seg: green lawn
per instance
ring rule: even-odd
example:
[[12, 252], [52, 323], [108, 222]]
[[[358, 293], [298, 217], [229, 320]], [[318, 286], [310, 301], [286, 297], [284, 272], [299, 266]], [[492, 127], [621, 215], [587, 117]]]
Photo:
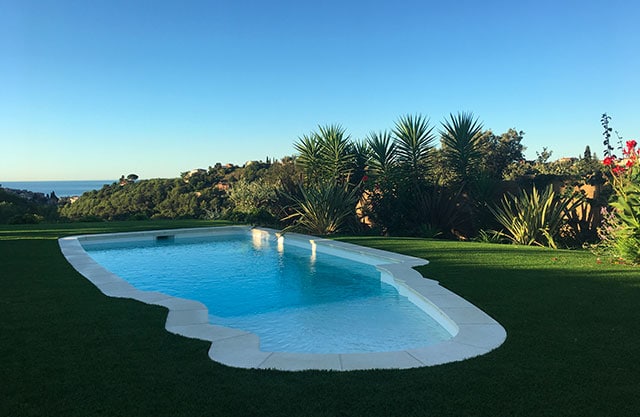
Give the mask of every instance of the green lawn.
[[640, 408], [640, 269], [599, 263], [587, 252], [554, 251], [537, 248], [396, 238], [349, 237], [342, 240], [430, 259], [430, 264], [418, 270], [474, 303], [499, 321], [508, 331], [507, 341], [499, 349], [475, 359], [435, 367], [395, 371], [322, 372], [312, 371], [296, 373], [234, 369], [213, 362], [206, 356], [210, 344], [170, 334], [163, 329], [166, 309], [129, 300], [108, 298], [70, 267], [59, 252], [56, 238], [71, 234], [210, 225], [204, 221], [145, 222], [10, 226], [0, 227], [0, 416], [288, 416], [471, 416], [637, 416]]

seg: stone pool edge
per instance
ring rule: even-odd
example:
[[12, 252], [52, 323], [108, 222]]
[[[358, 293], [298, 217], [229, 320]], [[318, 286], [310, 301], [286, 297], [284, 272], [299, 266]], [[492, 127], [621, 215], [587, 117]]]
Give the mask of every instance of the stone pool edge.
[[429, 311], [454, 337], [444, 342], [420, 348], [390, 352], [331, 354], [264, 352], [259, 349], [259, 337], [250, 332], [209, 324], [207, 307], [197, 301], [178, 298], [159, 293], [139, 290], [95, 262], [84, 250], [80, 240], [95, 241], [112, 238], [155, 239], [159, 236], [206, 236], [213, 232], [217, 234], [234, 234], [253, 231], [276, 234], [276, 230], [243, 226], [214, 227], [71, 236], [58, 239], [61, 252], [72, 266], [107, 296], [119, 298], [130, 298], [148, 304], [164, 306], [169, 310], [165, 325], [166, 330], [182, 336], [210, 341], [209, 357], [214, 361], [233, 367], [295, 371], [315, 369], [345, 371], [371, 369], [404, 369], [429, 366], [464, 360], [487, 353], [501, 345], [506, 339], [506, 331], [499, 323], [475, 306], [456, 294], [440, 286], [437, 281], [425, 278], [412, 267], [427, 264], [427, 260], [337, 241], [292, 233], [286, 234], [286, 239], [309, 243], [321, 251], [331, 253], [344, 252], [354, 257], [358, 256], [388, 259], [389, 263], [375, 266], [381, 271], [383, 280], [397, 288], [400, 293]]

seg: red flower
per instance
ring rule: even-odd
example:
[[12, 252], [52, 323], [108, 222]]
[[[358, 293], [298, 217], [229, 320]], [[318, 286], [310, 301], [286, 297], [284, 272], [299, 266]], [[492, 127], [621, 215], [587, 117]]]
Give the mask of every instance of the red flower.
[[626, 167], [629, 168], [631, 168], [634, 164], [634, 160], [632, 159], [628, 159], [626, 163]]
[[368, 180], [368, 176], [366, 175], [365, 175], [362, 177], [362, 181], [365, 182], [369, 181]]
[[625, 172], [625, 167], [621, 166], [615, 166], [612, 170], [612, 171], [614, 175], [619, 175]]
[[611, 156], [608, 156], [604, 158], [603, 163], [605, 166], [609, 166], [613, 164], [615, 161], [615, 157]]
[[627, 149], [629, 150], [629, 151], [636, 147], [637, 143], [636, 140], [630, 140], [626, 142]]

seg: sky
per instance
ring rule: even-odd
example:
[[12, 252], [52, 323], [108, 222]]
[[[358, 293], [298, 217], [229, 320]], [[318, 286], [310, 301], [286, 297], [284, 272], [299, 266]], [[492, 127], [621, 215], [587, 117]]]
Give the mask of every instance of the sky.
[[293, 142], [324, 124], [341, 124], [353, 139], [361, 139], [371, 132], [392, 128], [401, 115], [422, 114], [437, 128], [450, 113], [471, 112], [496, 135], [512, 128], [524, 131], [525, 156], [531, 160], [545, 147], [553, 152], [552, 158], [582, 155], [587, 144], [600, 158], [603, 150], [600, 117], [605, 112], [612, 116], [611, 125], [626, 140], [640, 138], [640, 3], [628, 0], [592, 1], [403, 1], [244, 1], [0, 0], [0, 181], [113, 179], [133, 172], [142, 178], [177, 177], [181, 172], [228, 162], [242, 165], [246, 161], [294, 155]]

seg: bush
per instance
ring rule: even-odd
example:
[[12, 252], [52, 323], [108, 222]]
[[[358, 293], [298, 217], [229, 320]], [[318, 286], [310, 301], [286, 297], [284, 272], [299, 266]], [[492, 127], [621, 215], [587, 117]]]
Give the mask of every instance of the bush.
[[580, 198], [558, 196], [553, 190], [553, 186], [549, 185], [540, 193], [535, 185], [530, 193], [523, 188], [515, 195], [508, 193], [504, 196], [501, 204], [490, 208], [496, 219], [504, 228], [502, 234], [514, 244], [546, 246], [557, 248], [556, 239], [565, 221], [565, 216], [580, 202]]
[[329, 182], [325, 182], [305, 188], [300, 186], [300, 196], [290, 196], [292, 214], [281, 220], [293, 220], [293, 223], [284, 230], [296, 229], [319, 235], [333, 234], [342, 231], [348, 223], [349, 218], [355, 218], [355, 206], [358, 200], [358, 189], [347, 184], [341, 185]]
[[8, 220], [8, 224], [37, 224], [43, 221], [44, 217], [36, 214], [30, 213], [26, 213], [24, 214], [17, 215]]

